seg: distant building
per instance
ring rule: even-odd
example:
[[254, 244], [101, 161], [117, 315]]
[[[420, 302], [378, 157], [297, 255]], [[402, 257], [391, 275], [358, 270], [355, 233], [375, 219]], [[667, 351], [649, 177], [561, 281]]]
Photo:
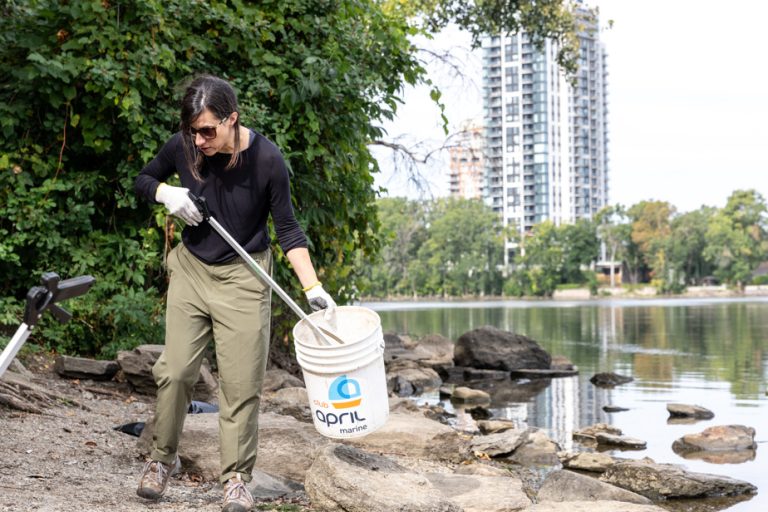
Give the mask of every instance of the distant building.
[[[570, 84], [556, 61], [557, 43], [548, 40], [539, 52], [525, 33], [487, 37], [483, 42], [484, 120], [486, 142], [484, 176], [484, 200], [502, 216], [504, 224], [524, 234], [539, 222], [547, 220], [560, 224], [591, 217], [608, 203], [609, 191], [606, 53], [600, 40], [597, 20], [586, 20], [585, 27], [579, 34], [580, 49], [575, 87]], [[507, 262], [516, 248], [507, 242]]]
[[449, 165], [450, 177], [450, 196], [468, 199], [478, 199], [482, 197], [484, 162], [483, 156], [484, 146], [484, 137], [482, 123], [478, 120], [467, 120], [462, 124], [460, 132], [456, 136], [449, 149], [450, 161]]

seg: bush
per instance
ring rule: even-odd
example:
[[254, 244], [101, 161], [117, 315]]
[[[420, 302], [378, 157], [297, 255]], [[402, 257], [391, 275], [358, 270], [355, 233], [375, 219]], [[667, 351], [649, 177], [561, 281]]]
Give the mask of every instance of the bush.
[[[310, 241], [310, 249], [320, 278], [341, 304], [353, 297], [356, 289], [352, 263], [357, 254], [369, 259], [377, 249], [373, 177], [378, 167], [367, 145], [382, 134], [381, 121], [393, 117], [403, 83], [423, 83], [424, 71], [409, 40], [410, 26], [396, 13], [384, 13], [379, 3], [289, 0], [258, 2], [202, 2], [189, 0], [102, 2], [32, 0], [5, 2], [0, 9], [0, 58], [5, 72], [0, 80], [0, 295], [4, 309], [0, 314], [6, 332], [18, 323], [19, 304], [44, 271], [56, 271], [63, 279], [91, 273], [98, 284], [84, 297], [73, 300], [74, 321], [63, 327], [45, 319], [32, 339], [59, 351], [108, 357], [121, 348], [161, 340], [163, 295], [167, 289], [161, 255], [179, 239], [179, 226], [168, 224], [161, 208], [138, 203], [132, 188], [136, 175], [177, 128], [179, 92], [174, 85], [201, 71], [226, 77], [238, 88], [243, 122], [275, 141], [285, 154], [293, 176], [294, 207]], [[301, 289], [280, 252], [276, 252], [275, 279], [298, 297]], [[282, 341], [295, 318], [284, 312], [273, 328], [273, 339]]]

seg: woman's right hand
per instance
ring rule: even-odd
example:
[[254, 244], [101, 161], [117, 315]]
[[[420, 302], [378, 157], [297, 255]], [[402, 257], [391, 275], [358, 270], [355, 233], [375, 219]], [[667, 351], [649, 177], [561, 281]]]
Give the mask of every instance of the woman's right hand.
[[188, 224], [196, 227], [203, 219], [202, 214], [189, 196], [189, 189], [182, 187], [176, 187], [161, 183], [158, 187], [155, 196], [156, 200], [164, 204], [170, 214], [178, 217]]

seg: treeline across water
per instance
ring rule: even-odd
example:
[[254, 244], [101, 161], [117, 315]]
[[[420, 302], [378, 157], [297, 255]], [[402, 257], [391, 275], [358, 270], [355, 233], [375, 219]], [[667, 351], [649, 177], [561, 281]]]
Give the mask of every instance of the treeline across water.
[[[381, 233], [380, 257], [373, 263], [358, 263], [361, 295], [380, 298], [432, 296], [550, 296], [558, 287], [589, 286], [595, 294], [601, 282], [612, 285], [650, 283], [662, 293], [680, 293], [688, 286], [717, 282], [739, 289], [748, 284], [767, 284], [768, 276], [755, 272], [763, 261], [768, 260], [768, 206], [764, 197], [755, 190], [737, 190], [732, 193], [723, 209], [705, 206], [689, 212], [678, 212], [674, 205], [664, 201], [643, 201], [628, 207], [617, 205], [608, 206], [592, 218], [560, 225], [545, 221], [524, 234], [513, 232], [502, 225], [501, 218], [480, 200], [445, 198], [433, 200], [410, 200], [403, 198], [382, 198], [377, 202]], [[506, 266], [504, 261], [504, 238], [517, 246]]]

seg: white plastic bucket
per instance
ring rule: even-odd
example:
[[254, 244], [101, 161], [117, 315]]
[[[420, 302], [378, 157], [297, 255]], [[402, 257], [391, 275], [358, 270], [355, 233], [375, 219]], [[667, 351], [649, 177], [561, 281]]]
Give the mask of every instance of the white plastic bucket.
[[[335, 309], [336, 333], [345, 341], [345, 345], [323, 345], [305, 320], [298, 321], [293, 330], [294, 344], [298, 361], [302, 369], [315, 428], [324, 436], [338, 439], [360, 437], [377, 430], [387, 421], [389, 413], [387, 386], [383, 359], [384, 343], [379, 315], [372, 310], [356, 306], [340, 306]], [[320, 311], [309, 315], [314, 322], [326, 326], [323, 318], [324, 312]]]

